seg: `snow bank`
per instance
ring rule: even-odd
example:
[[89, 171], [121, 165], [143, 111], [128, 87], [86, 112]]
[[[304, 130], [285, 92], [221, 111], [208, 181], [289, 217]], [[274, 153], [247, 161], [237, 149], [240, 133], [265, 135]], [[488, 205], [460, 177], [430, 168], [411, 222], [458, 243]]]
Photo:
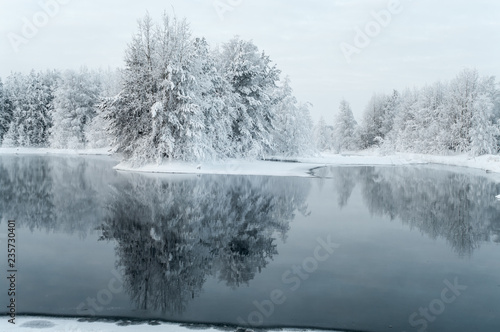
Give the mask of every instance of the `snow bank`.
[[464, 167], [479, 169], [494, 173], [500, 173], [500, 155], [485, 155], [477, 157], [473, 157], [466, 154], [445, 156], [424, 154], [404, 153], [399, 153], [388, 155], [381, 154], [380, 151], [375, 149], [347, 154], [330, 154], [324, 153], [322, 156], [313, 158], [298, 158], [300, 162], [327, 164], [330, 165], [401, 165], [424, 164], [435, 164]]
[[6, 148], [0, 147], [0, 154], [5, 154], [32, 155], [51, 154], [56, 155], [111, 155], [110, 148], [90, 149], [75, 150], [73, 149], [64, 149], [42, 148]]
[[271, 176], [300, 176], [304, 177], [311, 176], [310, 169], [325, 166], [388, 166], [433, 164], [465, 167], [483, 170], [489, 173], [500, 173], [500, 155], [488, 155], [477, 157], [466, 155], [443, 156], [405, 153], [399, 153], [391, 155], [383, 155], [377, 150], [369, 150], [371, 151], [354, 152], [350, 154], [324, 154], [318, 157], [292, 159], [282, 158], [275, 158], [283, 161], [278, 162], [268, 161], [252, 161], [232, 160], [214, 163], [205, 163], [167, 162], [163, 164], [151, 164], [135, 168], [126, 163], [121, 163], [114, 168], [118, 170], [151, 173], [196, 174], [260, 175]]
[[[186, 326], [175, 324], [154, 322], [155, 326], [147, 323], [143, 323], [139, 325], [126, 321], [112, 322], [80, 322], [76, 319], [60, 318], [36, 317], [31, 317], [27, 316], [17, 317], [15, 325], [9, 324], [5, 315], [0, 321], [0, 331], [5, 332], [13, 331], [22, 332], [44, 331], [49, 332], [132, 332], [140, 331], [143, 332], [192, 332], [197, 330], [207, 332], [236, 331], [236, 328], [232, 329], [225, 328], [220, 330], [212, 327], [202, 326], [197, 327], [192, 325]], [[306, 331], [302, 329], [290, 329], [289, 331]], [[287, 332], [286, 329], [280, 329], [281, 332]], [[123, 323], [128, 324], [123, 327]], [[245, 331], [244, 329], [239, 331]]]
[[163, 164], [151, 164], [136, 168], [132, 167], [127, 163], [121, 163], [115, 167], [116, 170], [123, 171], [127, 171], [151, 173], [191, 174], [209, 174], [232, 175], [253, 175], [276, 176], [292, 176], [305, 177], [312, 176], [309, 171], [319, 165], [315, 163], [303, 163], [283, 162], [261, 161], [235, 160], [228, 160], [226, 161], [205, 163], [171, 162], [167, 162]]
[[[204, 163], [168, 162], [160, 165], [156, 164], [151, 164], [136, 168], [125, 162], [118, 164], [115, 169], [121, 171], [126, 171], [150, 173], [189, 174], [210, 174], [243, 175], [284, 176], [293, 176], [306, 177], [311, 176], [310, 169], [325, 166], [390, 166], [424, 164], [432, 164], [464, 167], [483, 170], [489, 173], [500, 173], [500, 155], [486, 155], [475, 157], [466, 154], [445, 156], [435, 155], [404, 153], [399, 153], [388, 155], [384, 155], [377, 149], [363, 151], [341, 154], [333, 154], [325, 153], [318, 157], [300, 158], [283, 158], [275, 157], [281, 162], [269, 161], [232, 160]], [[68, 150], [45, 148], [0, 148], [0, 154], [37, 155], [51, 154], [56, 155], [111, 155], [110, 148], [77, 150]]]

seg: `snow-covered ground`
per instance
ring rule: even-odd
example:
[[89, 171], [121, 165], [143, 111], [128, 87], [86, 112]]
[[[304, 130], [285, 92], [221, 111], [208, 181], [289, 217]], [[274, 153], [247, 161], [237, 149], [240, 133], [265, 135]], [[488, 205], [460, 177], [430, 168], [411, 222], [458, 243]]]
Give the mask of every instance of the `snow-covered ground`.
[[383, 154], [377, 149], [363, 151], [350, 153], [351, 154], [332, 154], [324, 153], [322, 156], [314, 158], [299, 158], [300, 162], [315, 163], [323, 163], [333, 165], [400, 165], [423, 164], [436, 164], [463, 167], [473, 168], [495, 173], [500, 173], [500, 155], [485, 155], [478, 157], [474, 157], [467, 154], [452, 155], [446, 156], [408, 153]]
[[[485, 155], [478, 157], [473, 157], [467, 154], [445, 156], [408, 153], [383, 154], [377, 149], [363, 151], [340, 154], [324, 153], [318, 157], [298, 158], [274, 158], [286, 160], [282, 162], [246, 160], [228, 160], [216, 162], [191, 163], [185, 162], [166, 162], [160, 165], [156, 164], [151, 164], [136, 168], [125, 162], [119, 164], [114, 168], [121, 171], [129, 171], [151, 173], [211, 174], [242, 175], [291, 176], [299, 176], [304, 177], [311, 176], [310, 169], [327, 165], [338, 166], [384, 165], [389, 166], [421, 164], [436, 164], [472, 168], [500, 174], [500, 155]], [[0, 148], [0, 154], [37, 155], [51, 154], [56, 155], [110, 155], [110, 148], [78, 150], [64, 150], [45, 148]]]
[[244, 160], [225, 160], [227, 161], [200, 163], [178, 162], [167, 162], [161, 165], [153, 164], [146, 165], [138, 168], [135, 168], [124, 162], [119, 164], [114, 168], [120, 171], [129, 171], [151, 173], [197, 174], [213, 174], [236, 175], [255, 175], [278, 176], [298, 176], [303, 177], [310, 176], [309, 171], [313, 168], [320, 166], [316, 163], [298, 162], [278, 162], [266, 161]]
[[14, 154], [21, 155], [42, 155], [46, 154], [61, 155], [111, 155], [109, 148], [93, 149], [84, 149], [80, 150], [68, 149], [39, 148], [8, 148], [0, 147], [0, 154], [6, 154], [10, 155]]
[[500, 155], [486, 155], [478, 157], [472, 157], [466, 154], [449, 156], [444, 156], [404, 153], [385, 155], [376, 150], [356, 152], [348, 154], [331, 154], [325, 153], [318, 157], [300, 158], [281, 158], [292, 162], [253, 161], [231, 160], [219, 162], [203, 163], [169, 162], [160, 165], [156, 164], [151, 164], [135, 168], [124, 162], [114, 168], [121, 171], [128, 171], [158, 173], [219, 174], [234, 174], [280, 176], [311, 176], [310, 170], [322, 166], [341, 166], [382, 165], [389, 166], [422, 164], [436, 164], [472, 168], [500, 174]]
[[[147, 323], [133, 324], [123, 326], [113, 322], [80, 322], [75, 319], [66, 318], [33, 317], [27, 316], [17, 317], [15, 325], [8, 323], [7, 316], [3, 316], [0, 322], [0, 331], [5, 332], [15, 331], [16, 332], [32, 332], [36, 331], [59, 332], [153, 332], [192, 332], [197, 330], [205, 332], [221, 332], [236, 331], [236, 328], [229, 328], [219, 329], [212, 327], [201, 326], [197, 328], [196, 326], [185, 326], [177, 324], [163, 323], [154, 322], [156, 325], [151, 325]], [[314, 330], [294, 329], [280, 329], [279, 332], [285, 332], [312, 331]], [[240, 329], [241, 332], [250, 330]]]

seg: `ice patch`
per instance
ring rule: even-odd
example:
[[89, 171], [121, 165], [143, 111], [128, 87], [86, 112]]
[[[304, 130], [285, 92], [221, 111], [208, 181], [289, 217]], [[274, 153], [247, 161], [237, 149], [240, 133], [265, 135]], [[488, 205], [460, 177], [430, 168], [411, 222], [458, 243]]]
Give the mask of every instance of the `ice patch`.
[[56, 325], [52, 322], [47, 320], [33, 320], [24, 323], [19, 327], [34, 328], [38, 329], [47, 328], [51, 328], [55, 326]]

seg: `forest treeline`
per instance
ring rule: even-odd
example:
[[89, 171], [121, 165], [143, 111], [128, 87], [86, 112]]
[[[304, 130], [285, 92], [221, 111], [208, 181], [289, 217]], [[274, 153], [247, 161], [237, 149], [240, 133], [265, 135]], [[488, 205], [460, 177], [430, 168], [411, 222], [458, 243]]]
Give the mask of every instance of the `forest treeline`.
[[125, 51], [125, 68], [118, 70], [51, 70], [26, 74], [12, 73], [3, 83], [0, 78], [0, 143], [5, 147], [46, 147], [75, 149], [109, 147], [135, 164], [173, 159], [190, 161], [232, 158], [262, 158], [268, 156], [305, 156], [321, 151], [343, 152], [378, 147], [390, 152], [397, 151], [442, 154], [457, 152], [477, 155], [498, 153], [500, 138], [500, 93], [494, 77], [480, 77], [475, 69], [465, 69], [452, 81], [392, 93], [374, 95], [366, 107], [362, 121], [358, 124], [347, 101], [342, 101], [332, 124], [327, 124], [323, 117], [315, 126], [312, 122], [308, 103], [301, 103], [294, 97], [290, 82], [265, 53], [260, 51], [254, 43], [236, 37], [218, 47], [211, 47], [204, 38], [193, 37], [187, 22], [164, 14], [160, 22], [154, 22], [148, 14], [138, 23], [138, 30]]
[[343, 100], [332, 125], [328, 125], [322, 117], [315, 128], [315, 138], [319, 149], [338, 152], [367, 149], [373, 147], [380, 147], [387, 152], [410, 152], [436, 154], [463, 153], [470, 153], [474, 155], [498, 154], [500, 144], [500, 91], [494, 77], [480, 77], [476, 69], [465, 69], [449, 82], [439, 82], [420, 88], [409, 88], [401, 92], [395, 90], [390, 95], [376, 94], [372, 97], [364, 112], [361, 124], [357, 123], [348, 102]]
[[314, 149], [310, 136], [313, 129], [308, 103], [300, 103], [295, 99], [288, 78], [281, 79], [281, 72], [265, 53], [260, 51], [251, 41], [244, 41], [237, 37], [217, 48], [212, 48], [204, 38], [194, 38], [186, 21], [164, 15], [160, 23], [155, 23], [147, 14], [139, 23], [138, 31], [128, 46], [125, 56], [125, 67], [118, 75], [108, 72], [93, 72], [89, 70], [32, 72], [28, 75], [12, 73], [1, 88], [0, 138], [4, 146], [21, 146], [69, 148], [112, 146], [115, 152], [121, 153], [128, 159], [138, 163], [168, 159], [187, 160], [201, 160], [227, 158], [259, 158], [269, 155], [303, 155]]

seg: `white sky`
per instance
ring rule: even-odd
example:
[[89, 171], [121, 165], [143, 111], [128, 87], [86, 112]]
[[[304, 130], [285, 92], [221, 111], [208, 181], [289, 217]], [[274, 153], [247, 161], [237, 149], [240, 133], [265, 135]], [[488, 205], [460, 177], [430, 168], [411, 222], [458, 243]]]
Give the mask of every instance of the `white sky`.
[[[32, 68], [37, 70], [51, 68], [63, 69], [78, 68], [83, 65], [94, 68], [123, 66], [124, 51], [137, 27], [137, 20], [148, 11], [157, 20], [164, 10], [188, 18], [195, 36], [205, 36], [213, 45], [225, 42], [235, 35], [252, 40], [260, 49], [265, 51], [284, 73], [290, 76], [296, 96], [302, 101], [313, 103], [312, 115], [316, 121], [321, 114], [331, 123], [341, 100], [344, 96], [351, 104], [358, 121], [372, 93], [390, 93], [393, 88], [402, 89], [409, 86], [419, 86], [439, 80], [449, 80], [465, 67], [476, 67], [481, 74], [499, 76], [500, 42], [500, 0], [400, 0], [400, 13], [392, 15], [391, 22], [372, 38], [370, 44], [352, 57], [349, 65], [339, 47], [344, 42], [354, 45], [355, 27], [363, 29], [374, 19], [370, 13], [387, 8], [391, 0], [159, 0], [0, 0], [0, 76], [4, 79], [13, 71], [29, 72]], [[23, 38], [23, 27], [35, 17], [41, 19], [38, 30], [15, 52], [9, 39], [14, 33]], [[57, 13], [44, 22], [40, 3], [62, 2]], [[224, 13], [222, 21], [214, 6], [216, 2], [234, 4], [233, 10]]]

